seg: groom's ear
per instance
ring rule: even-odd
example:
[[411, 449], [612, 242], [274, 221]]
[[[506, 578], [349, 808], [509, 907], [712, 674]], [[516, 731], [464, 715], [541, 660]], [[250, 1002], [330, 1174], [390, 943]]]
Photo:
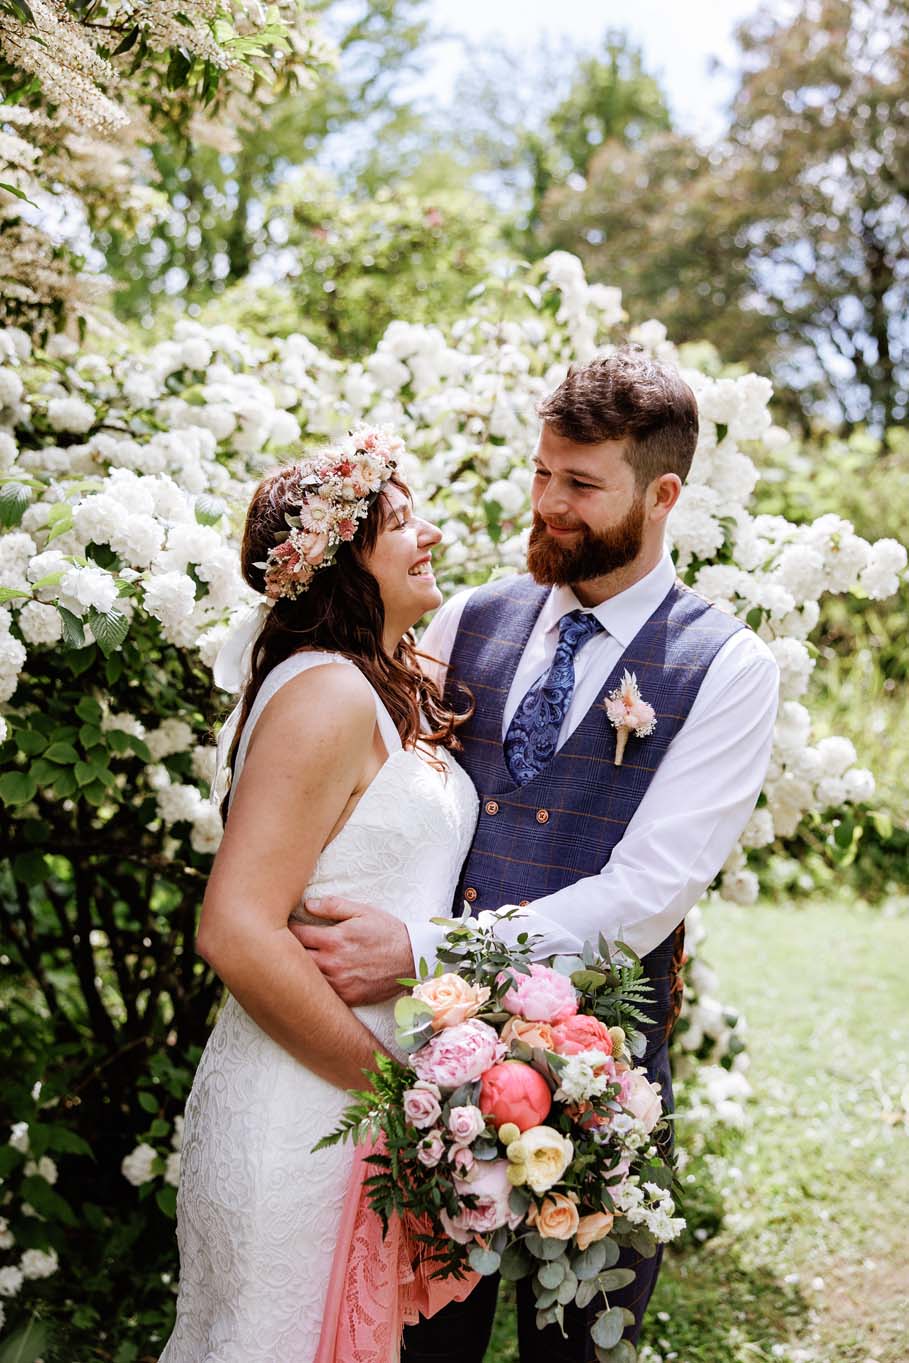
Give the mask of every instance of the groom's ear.
[[649, 519], [656, 521], [665, 519], [677, 503], [683, 486], [682, 481], [676, 473], [664, 473], [652, 481], [647, 490], [648, 512]]

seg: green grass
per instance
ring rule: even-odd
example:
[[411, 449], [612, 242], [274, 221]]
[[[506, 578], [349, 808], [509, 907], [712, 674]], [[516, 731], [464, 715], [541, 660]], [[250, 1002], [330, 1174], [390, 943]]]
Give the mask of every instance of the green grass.
[[[909, 986], [909, 914], [891, 917], [841, 904], [746, 908], [716, 906], [707, 912], [709, 938], [705, 955], [720, 973], [722, 998], [747, 1014], [754, 1098], [749, 1129], [714, 1161], [714, 1175], [726, 1192], [728, 1216], [722, 1233], [698, 1250], [668, 1257], [647, 1321], [645, 1358], [686, 1363], [906, 1363], [909, 1358]], [[508, 1303], [502, 1303], [488, 1363], [511, 1363], [516, 1357]]]

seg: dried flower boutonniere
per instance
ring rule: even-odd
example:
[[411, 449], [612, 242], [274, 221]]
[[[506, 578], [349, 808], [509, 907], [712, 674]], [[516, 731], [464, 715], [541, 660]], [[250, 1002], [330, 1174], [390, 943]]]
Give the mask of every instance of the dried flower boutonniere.
[[639, 737], [646, 737], [654, 731], [657, 722], [654, 708], [641, 698], [636, 675], [625, 670], [621, 684], [605, 698], [604, 705], [608, 718], [616, 730], [616, 748], [614, 765], [621, 766], [628, 736], [632, 733]]

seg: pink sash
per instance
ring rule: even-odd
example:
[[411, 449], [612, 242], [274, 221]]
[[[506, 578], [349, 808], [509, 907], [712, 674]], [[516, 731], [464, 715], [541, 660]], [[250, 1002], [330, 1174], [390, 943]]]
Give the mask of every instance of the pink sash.
[[421, 1256], [419, 1244], [398, 1216], [391, 1217], [388, 1234], [383, 1241], [381, 1221], [368, 1204], [363, 1181], [376, 1170], [364, 1160], [375, 1146], [357, 1146], [348, 1187], [326, 1301], [318, 1349], [313, 1363], [399, 1363], [403, 1326], [416, 1323], [419, 1315], [430, 1317], [451, 1301], [464, 1301], [480, 1277], [471, 1271], [459, 1280], [452, 1277], [441, 1280], [431, 1277], [426, 1259]]

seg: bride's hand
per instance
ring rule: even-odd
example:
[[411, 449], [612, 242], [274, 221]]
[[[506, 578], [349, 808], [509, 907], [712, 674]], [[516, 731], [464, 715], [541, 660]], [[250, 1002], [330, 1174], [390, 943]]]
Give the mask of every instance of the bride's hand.
[[290, 930], [307, 950], [323, 975], [341, 999], [350, 1006], [382, 1002], [401, 993], [400, 977], [413, 977], [414, 965], [409, 936], [402, 920], [380, 909], [341, 898], [327, 896], [320, 900], [306, 900], [304, 906], [308, 913], [326, 921], [318, 925], [290, 921]]

